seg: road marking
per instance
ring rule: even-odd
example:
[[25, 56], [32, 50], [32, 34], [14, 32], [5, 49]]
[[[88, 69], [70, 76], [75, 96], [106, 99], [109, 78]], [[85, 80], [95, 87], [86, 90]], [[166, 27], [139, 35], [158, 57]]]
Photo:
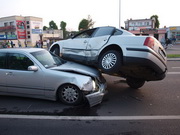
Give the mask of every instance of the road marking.
[[180, 72], [169, 72], [166, 74], [180, 74]]
[[167, 115], [151, 116], [46, 116], [30, 115], [15, 115], [1, 114], [0, 117], [2, 119], [26, 119], [43, 120], [96, 120], [101, 121], [110, 120], [114, 121], [112, 120], [117, 120], [121, 121], [121, 120], [125, 121], [128, 120], [126, 121], [133, 120], [180, 120], [180, 115]]
[[174, 68], [180, 68], [180, 67], [171, 67]]

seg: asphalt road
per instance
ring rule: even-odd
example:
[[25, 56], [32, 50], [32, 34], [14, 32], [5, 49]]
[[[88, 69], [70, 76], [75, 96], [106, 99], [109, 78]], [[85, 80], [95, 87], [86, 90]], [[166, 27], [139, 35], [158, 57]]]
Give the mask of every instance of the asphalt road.
[[27, 134], [41, 134], [45, 135], [50, 134], [54, 135], [59, 134], [95, 134], [102, 135], [100, 134], [109, 135], [179, 135], [180, 131], [179, 125], [180, 125], [180, 91], [179, 87], [180, 81], [180, 61], [168, 61], [168, 72], [166, 78], [161, 81], [148, 82], [141, 88], [137, 90], [130, 89], [123, 78], [105, 75], [104, 75], [108, 83], [108, 93], [101, 104], [90, 108], [85, 104], [76, 107], [68, 106], [58, 102], [27, 98], [0, 96], [0, 135]]

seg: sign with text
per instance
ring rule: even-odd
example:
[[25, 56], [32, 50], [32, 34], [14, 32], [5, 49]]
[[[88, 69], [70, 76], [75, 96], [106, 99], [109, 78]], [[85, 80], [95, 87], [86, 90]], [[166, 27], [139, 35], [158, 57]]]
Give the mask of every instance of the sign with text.
[[16, 23], [17, 29], [17, 33], [18, 39], [26, 39], [26, 32], [25, 25], [25, 21], [19, 20], [17, 20]]

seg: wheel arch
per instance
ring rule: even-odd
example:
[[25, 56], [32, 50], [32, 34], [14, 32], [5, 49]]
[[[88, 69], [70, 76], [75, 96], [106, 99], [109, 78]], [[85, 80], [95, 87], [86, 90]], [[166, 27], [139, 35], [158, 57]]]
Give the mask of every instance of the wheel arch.
[[56, 44], [54, 44], [50, 47], [49, 51], [50, 50], [52, 53], [54, 49], [57, 48], [60, 50], [60, 46], [57, 42]]
[[102, 50], [101, 51], [98, 57], [98, 62], [102, 54], [109, 50], [115, 50], [119, 52], [120, 52], [121, 57], [123, 58], [123, 53], [122, 49], [119, 45], [114, 44], [110, 45], [109, 45]]

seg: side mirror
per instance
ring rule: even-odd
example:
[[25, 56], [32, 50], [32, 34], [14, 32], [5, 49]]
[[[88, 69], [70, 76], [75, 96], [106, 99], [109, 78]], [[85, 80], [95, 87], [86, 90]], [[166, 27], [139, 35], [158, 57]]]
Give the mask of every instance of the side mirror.
[[28, 71], [34, 71], [34, 72], [38, 71], [38, 67], [36, 66], [29, 66], [28, 69]]

